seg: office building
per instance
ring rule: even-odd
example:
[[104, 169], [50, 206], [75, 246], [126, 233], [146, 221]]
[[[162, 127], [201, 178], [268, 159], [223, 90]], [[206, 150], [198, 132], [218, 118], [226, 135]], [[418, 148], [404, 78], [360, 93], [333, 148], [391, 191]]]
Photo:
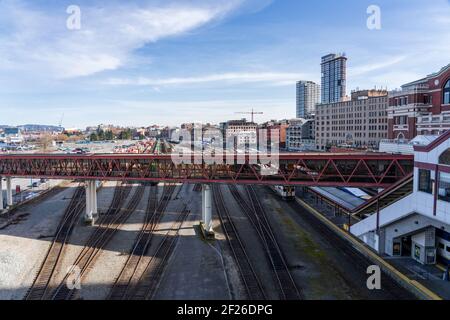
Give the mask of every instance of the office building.
[[377, 149], [381, 140], [387, 138], [388, 126], [387, 120], [388, 92], [384, 90], [364, 90], [352, 92], [351, 98], [338, 102], [317, 105], [315, 119], [316, 149], [325, 151], [332, 147], [346, 147], [370, 149]]
[[304, 119], [300, 118], [290, 120], [290, 124], [286, 131], [286, 148], [290, 151], [294, 152], [301, 151], [309, 151], [314, 150], [314, 131], [315, 127], [314, 123], [314, 119]]

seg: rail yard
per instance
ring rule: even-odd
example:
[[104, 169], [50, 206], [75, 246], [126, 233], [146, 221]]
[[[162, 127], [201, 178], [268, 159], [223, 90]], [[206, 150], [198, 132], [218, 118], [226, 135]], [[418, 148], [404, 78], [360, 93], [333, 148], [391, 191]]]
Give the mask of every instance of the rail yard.
[[[415, 297], [387, 275], [383, 275], [383, 290], [375, 291], [368, 290], [366, 269], [371, 263], [348, 243], [341, 239], [297, 202], [285, 200], [269, 186], [238, 184], [213, 184], [211, 190], [212, 207], [211, 228], [215, 239], [205, 238], [201, 225], [203, 205], [202, 185], [193, 183], [121, 181], [99, 181], [96, 194], [98, 209], [93, 223], [86, 223], [85, 218], [87, 190], [82, 181], [75, 181], [53, 188], [49, 193], [33, 200], [33, 204], [18, 205], [14, 210], [0, 217], [0, 238], [2, 245], [0, 252], [0, 282], [5, 289], [1, 291], [2, 299], [47, 300], [90, 300], [95, 299], [118, 300], [179, 300], [198, 299], [221, 300], [390, 299], [409, 299]], [[167, 154], [172, 146], [164, 140], [145, 147], [148, 154]]]

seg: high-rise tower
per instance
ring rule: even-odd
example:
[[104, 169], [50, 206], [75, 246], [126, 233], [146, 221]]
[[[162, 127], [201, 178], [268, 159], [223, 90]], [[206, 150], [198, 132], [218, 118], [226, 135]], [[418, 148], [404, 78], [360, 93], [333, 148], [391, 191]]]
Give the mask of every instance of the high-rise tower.
[[316, 104], [320, 102], [320, 86], [312, 81], [298, 81], [296, 88], [296, 114], [297, 118], [307, 118], [311, 115], [315, 113], [315, 108]]
[[322, 72], [321, 81], [321, 87], [322, 91], [321, 98], [321, 102], [324, 104], [328, 103], [332, 103], [341, 101], [346, 94], [346, 65], [347, 59], [344, 54], [330, 54], [322, 57], [321, 68]]

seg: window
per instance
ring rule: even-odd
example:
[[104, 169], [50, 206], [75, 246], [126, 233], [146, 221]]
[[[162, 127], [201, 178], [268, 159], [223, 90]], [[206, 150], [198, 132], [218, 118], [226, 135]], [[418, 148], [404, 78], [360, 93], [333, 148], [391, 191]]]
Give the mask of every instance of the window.
[[446, 247], [446, 251], [449, 252], [450, 252], [450, 247]]
[[419, 169], [419, 191], [425, 192], [431, 194], [432, 194], [432, 187], [431, 174], [430, 170], [427, 170]]
[[439, 249], [445, 250], [443, 249], [445, 249], [445, 245], [444, 244], [440, 242], [439, 245]]
[[438, 195], [440, 200], [447, 202], [450, 202], [450, 174], [441, 172], [440, 174], [439, 183], [439, 191]]
[[443, 104], [450, 104], [450, 80], [448, 80], [444, 87]]
[[448, 149], [440, 155], [439, 160], [439, 164], [448, 165], [450, 165], [450, 149]]

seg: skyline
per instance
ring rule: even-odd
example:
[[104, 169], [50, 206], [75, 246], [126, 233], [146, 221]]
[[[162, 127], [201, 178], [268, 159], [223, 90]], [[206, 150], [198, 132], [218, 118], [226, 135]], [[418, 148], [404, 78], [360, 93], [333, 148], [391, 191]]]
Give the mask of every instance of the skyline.
[[320, 59], [324, 54], [346, 52], [348, 59], [347, 93], [357, 88], [370, 89], [376, 86], [394, 89], [405, 83], [424, 77], [449, 63], [450, 49], [450, 1], [436, 0], [432, 5], [416, 0], [377, 1], [382, 13], [382, 30], [370, 30], [366, 28], [367, 8], [373, 1], [350, 0], [338, 3], [327, 1], [312, 4], [295, 1], [261, 1], [249, 0], [215, 1], [145, 1], [129, 1], [125, 4], [113, 1], [77, 1], [81, 11], [81, 30], [67, 30], [66, 25], [68, 1], [56, 2], [7, 0], [0, 2], [0, 106], [2, 113], [0, 124], [22, 125], [26, 123], [57, 124], [64, 112], [63, 127], [82, 127], [103, 123], [128, 126], [146, 126], [151, 124], [174, 125], [184, 122], [218, 122], [239, 117], [235, 112], [248, 111], [252, 108], [265, 112], [257, 121], [295, 117], [295, 87], [298, 80], [309, 80], [320, 84]]

